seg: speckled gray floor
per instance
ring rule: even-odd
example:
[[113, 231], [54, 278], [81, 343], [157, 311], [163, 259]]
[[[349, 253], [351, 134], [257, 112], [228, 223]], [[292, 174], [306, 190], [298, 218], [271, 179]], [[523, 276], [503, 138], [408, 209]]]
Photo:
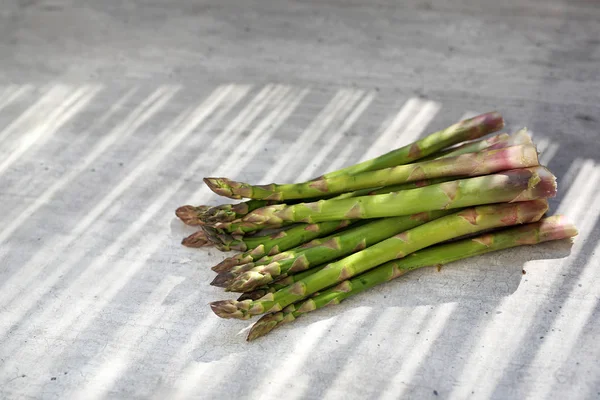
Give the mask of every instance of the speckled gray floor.
[[[600, 397], [600, 250], [600, 4], [591, 0], [432, 1], [227, 1], [3, 0], [0, 11], [0, 397], [8, 399], [143, 399], [299, 398], [591, 399]], [[214, 274], [207, 268], [225, 257], [214, 250], [188, 250], [178, 243], [189, 231], [174, 219], [173, 209], [184, 203], [217, 203], [218, 199], [202, 187], [202, 176], [221, 175], [257, 182], [302, 180], [379, 154], [468, 116], [495, 109], [504, 113], [509, 131], [529, 126], [545, 162], [559, 178], [559, 195], [551, 201], [552, 212], [566, 213], [581, 229], [574, 246], [563, 242], [511, 250], [449, 265], [440, 271], [424, 269], [296, 321], [249, 345], [241, 332], [249, 323], [215, 318], [206, 303], [229, 296], [207, 285]]]

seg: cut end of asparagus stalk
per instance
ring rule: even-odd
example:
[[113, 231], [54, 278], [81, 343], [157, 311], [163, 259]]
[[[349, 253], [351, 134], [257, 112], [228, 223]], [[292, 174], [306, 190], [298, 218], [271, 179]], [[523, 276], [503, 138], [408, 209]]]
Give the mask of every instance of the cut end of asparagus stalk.
[[540, 167], [529, 168], [518, 170], [507, 171], [505, 174], [516, 181], [523, 179], [528, 179], [528, 189], [526, 189], [510, 202], [521, 201], [525, 201], [537, 198], [551, 198], [556, 196], [557, 190], [557, 185], [556, 178], [547, 168], [539, 166]]
[[182, 245], [192, 248], [197, 248], [207, 246], [212, 246], [213, 244], [207, 237], [205, 231], [201, 230], [187, 237], [182, 240]]
[[239, 191], [243, 191], [242, 185], [240, 183], [230, 180], [226, 178], [220, 178], [208, 177], [203, 179], [206, 185], [215, 193], [222, 196], [234, 199], [241, 199], [243, 196], [239, 194]]
[[211, 207], [207, 206], [199, 206], [197, 207], [189, 205], [185, 205], [178, 208], [175, 212], [176, 216], [184, 223], [187, 225], [193, 226], [202, 225], [203, 221], [199, 217]]
[[540, 222], [539, 231], [539, 242], [557, 240], [574, 237], [578, 235], [578, 231], [575, 225], [570, 222], [566, 216], [559, 215], [547, 218], [546, 218]]

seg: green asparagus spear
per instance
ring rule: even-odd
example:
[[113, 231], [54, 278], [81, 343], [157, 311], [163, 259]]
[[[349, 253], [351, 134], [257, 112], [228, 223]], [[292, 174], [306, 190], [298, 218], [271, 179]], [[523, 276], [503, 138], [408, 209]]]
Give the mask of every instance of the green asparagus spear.
[[324, 178], [304, 183], [288, 184], [251, 185], [246, 183], [237, 182], [224, 178], [204, 178], [205, 183], [215, 192], [223, 196], [235, 198], [243, 197], [281, 201], [292, 199], [302, 199], [317, 198], [326, 194], [341, 193], [361, 189], [398, 184], [425, 179], [445, 177], [464, 176], [478, 176], [506, 170], [531, 167], [539, 165], [536, 148], [532, 145], [522, 145], [511, 147], [465, 154], [454, 157], [445, 158], [394, 167], [347, 176], [341, 176], [330, 178]]
[[399, 165], [408, 164], [455, 144], [478, 138], [499, 130], [504, 126], [504, 121], [500, 113], [496, 112], [490, 112], [465, 120], [461, 121], [447, 128], [429, 135], [422, 139], [401, 148], [394, 150], [376, 158], [335, 171], [327, 173], [322, 177], [329, 178], [345, 175], [354, 175], [363, 172], [377, 170], [391, 167]]
[[432, 221], [406, 231], [328, 265], [324, 269], [274, 293], [270, 293], [258, 300], [245, 300], [240, 302], [232, 300], [218, 301], [210, 304], [214, 313], [223, 318], [247, 319], [254, 315], [280, 311], [285, 307], [306, 297], [311, 294], [345, 280], [391, 260], [405, 257], [409, 254], [426, 247], [454, 238], [495, 228], [538, 221], [548, 209], [548, 203], [546, 199], [513, 203], [504, 203], [470, 208]]
[[544, 167], [529, 168], [506, 171], [495, 174], [479, 177], [457, 180], [410, 190], [406, 190], [385, 194], [338, 200], [325, 200], [312, 203], [302, 203], [290, 206], [282, 205], [267, 206], [254, 211], [242, 219], [246, 222], [262, 226], [289, 221], [313, 223], [330, 220], [376, 218], [411, 214], [439, 209], [461, 208], [476, 205], [503, 202], [524, 201], [539, 198], [556, 196], [556, 184], [554, 175]]
[[248, 340], [253, 340], [264, 335], [284, 323], [292, 321], [306, 313], [326, 306], [339, 304], [342, 300], [362, 292], [376, 285], [387, 282], [415, 269], [423, 267], [444, 265], [458, 260], [491, 252], [523, 245], [533, 245], [542, 242], [569, 238], [577, 235], [577, 228], [562, 216], [552, 216], [537, 222], [524, 225], [519, 227], [509, 228], [472, 238], [465, 239], [447, 244], [436, 245], [416, 252], [405, 258], [388, 262], [349, 280], [344, 281], [332, 288], [328, 289], [309, 299], [288, 306], [281, 311], [264, 316], [255, 323], [248, 334]]
[[290, 251], [276, 255], [270, 263], [261, 265], [248, 264], [218, 275], [210, 285], [226, 287], [228, 291], [239, 292], [246, 292], [271, 282], [277, 277], [302, 271], [337, 258], [354, 253], [399, 233], [454, 212], [453, 210], [439, 210], [431, 212], [421, 213], [410, 216], [404, 216], [378, 219], [363, 225], [321, 239], [317, 239], [296, 251]]

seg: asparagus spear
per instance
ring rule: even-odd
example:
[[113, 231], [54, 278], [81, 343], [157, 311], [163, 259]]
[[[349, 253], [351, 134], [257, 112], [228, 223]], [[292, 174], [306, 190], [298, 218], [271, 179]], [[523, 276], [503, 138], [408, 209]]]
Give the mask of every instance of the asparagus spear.
[[489, 203], [523, 201], [544, 197], [553, 197], [556, 193], [556, 185], [555, 178], [550, 171], [543, 167], [535, 167], [505, 171], [495, 174], [479, 177], [464, 179], [381, 195], [365, 196], [339, 200], [324, 200], [312, 203], [305, 203], [289, 206], [283, 204], [265, 207], [254, 211], [242, 219], [246, 222], [262, 226], [285, 221], [305, 222], [310, 223], [349, 218], [356, 219], [389, 217], [439, 209], [459, 208]]
[[356, 252], [397, 234], [454, 212], [448, 209], [405, 216], [379, 219], [357, 227], [308, 243], [304, 248], [300, 247], [297, 251], [290, 251], [276, 255], [270, 263], [261, 265], [249, 264], [235, 268], [230, 271], [219, 274], [210, 285], [226, 287], [228, 291], [239, 292], [246, 292], [271, 282], [276, 278], [280, 276], [302, 271], [331, 260]]
[[328, 289], [309, 299], [288, 306], [281, 311], [264, 316], [255, 323], [248, 334], [248, 340], [253, 340], [264, 335], [284, 323], [292, 321], [306, 313], [326, 306], [339, 304], [342, 300], [362, 292], [376, 285], [387, 282], [415, 269], [428, 266], [444, 265], [458, 260], [504, 249], [525, 245], [532, 245], [547, 241], [564, 239], [572, 237], [577, 235], [577, 228], [562, 216], [552, 216], [537, 222], [524, 225], [519, 227], [509, 228], [475, 237], [427, 248], [412, 254], [405, 258], [388, 262], [354, 278], [344, 281], [332, 288]]
[[285, 307], [306, 297], [311, 294], [357, 275], [385, 262], [398, 258], [402, 258], [413, 252], [440, 242], [489, 229], [537, 221], [541, 218], [548, 208], [547, 199], [524, 202], [506, 203], [470, 208], [432, 221], [406, 231], [328, 265], [324, 269], [274, 293], [270, 293], [258, 300], [235, 301], [231, 300], [217, 301], [210, 304], [214, 313], [223, 318], [247, 319], [254, 315], [280, 311]]
[[387, 153], [376, 158], [335, 171], [327, 173], [322, 177], [329, 178], [345, 175], [354, 175], [363, 172], [377, 170], [410, 163], [427, 156], [452, 145], [466, 141], [478, 138], [499, 130], [504, 126], [504, 121], [500, 113], [496, 112], [489, 112], [472, 118], [461, 121], [447, 128], [429, 135], [426, 137], [413, 143]]
[[361, 173], [351, 176], [339, 176], [331, 178], [323, 178], [305, 183], [287, 184], [252, 185], [245, 183], [232, 181], [226, 178], [204, 178], [205, 183], [216, 193], [223, 196], [235, 198], [246, 197], [256, 199], [262, 199], [282, 201], [292, 199], [300, 199], [317, 198], [326, 194], [342, 193], [354, 190], [384, 186], [432, 178], [459, 176], [478, 176], [505, 170], [530, 167], [539, 165], [535, 145], [521, 145], [511, 147], [465, 154], [454, 157], [444, 158]]

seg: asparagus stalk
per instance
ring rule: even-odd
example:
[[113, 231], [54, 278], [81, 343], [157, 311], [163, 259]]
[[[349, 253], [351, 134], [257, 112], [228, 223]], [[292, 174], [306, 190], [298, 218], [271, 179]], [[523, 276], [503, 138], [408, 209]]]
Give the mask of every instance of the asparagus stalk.
[[282, 205], [269, 206], [256, 210], [244, 217], [245, 222], [263, 226], [284, 221], [290, 221], [312, 223], [330, 220], [376, 218], [404, 215], [439, 209], [447, 209], [502, 202], [526, 201], [544, 197], [553, 197], [556, 193], [556, 184], [554, 175], [544, 167], [529, 168], [512, 170], [486, 176], [463, 179], [424, 187], [385, 194], [338, 200], [324, 200], [312, 203], [302, 203], [290, 206]]
[[339, 176], [331, 178], [323, 178], [305, 183], [287, 184], [252, 185], [245, 183], [232, 181], [226, 178], [204, 178], [205, 183], [215, 192], [223, 196], [235, 198], [246, 197], [256, 199], [262, 199], [282, 201], [292, 199], [302, 199], [317, 198], [326, 194], [341, 193], [361, 189], [398, 184], [432, 178], [460, 176], [479, 176], [510, 169], [525, 168], [539, 165], [536, 148], [532, 145], [521, 145], [511, 147], [465, 154], [454, 157], [444, 158], [361, 173], [351, 176]]
[[226, 287], [228, 291], [239, 292], [246, 292], [267, 284], [281, 276], [306, 270], [312, 267], [361, 250], [397, 234], [454, 212], [450, 210], [440, 210], [406, 216], [394, 217], [375, 220], [366, 224], [308, 243], [305, 247], [295, 251], [290, 251], [276, 255], [270, 263], [261, 265], [248, 264], [218, 275], [210, 285]]
[[413, 143], [392, 151], [373, 159], [369, 160], [325, 174], [323, 177], [328, 178], [345, 175], [353, 175], [364, 172], [382, 169], [404, 164], [408, 164], [455, 144], [478, 138], [499, 130], [504, 126], [504, 121], [500, 113], [496, 112], [489, 112], [472, 118], [461, 121], [447, 128], [429, 135], [426, 137]]
[[388, 262], [352, 279], [344, 281], [332, 288], [328, 289], [309, 299], [288, 306], [281, 311], [264, 316], [255, 323], [248, 334], [248, 340], [253, 340], [266, 334], [284, 323], [292, 321], [306, 313], [326, 306], [339, 304], [343, 300], [377, 285], [389, 281], [417, 268], [444, 265], [462, 259], [501, 250], [524, 245], [532, 245], [547, 241], [565, 239], [578, 235], [575, 226], [567, 221], [564, 216], [552, 216], [537, 222], [524, 225], [519, 227], [509, 228], [475, 237], [427, 248], [412, 254], [405, 258]]
[[406, 231], [328, 265], [324, 269], [274, 293], [270, 293], [258, 300], [246, 300], [242, 301], [228, 300], [214, 302], [210, 304], [214, 313], [223, 318], [247, 319], [254, 315], [280, 311], [285, 307], [306, 297], [311, 294], [352, 277], [393, 259], [402, 258], [420, 249], [457, 237], [495, 228], [538, 221], [549, 207], [546, 199], [526, 202], [506, 203], [470, 208], [429, 222]]

